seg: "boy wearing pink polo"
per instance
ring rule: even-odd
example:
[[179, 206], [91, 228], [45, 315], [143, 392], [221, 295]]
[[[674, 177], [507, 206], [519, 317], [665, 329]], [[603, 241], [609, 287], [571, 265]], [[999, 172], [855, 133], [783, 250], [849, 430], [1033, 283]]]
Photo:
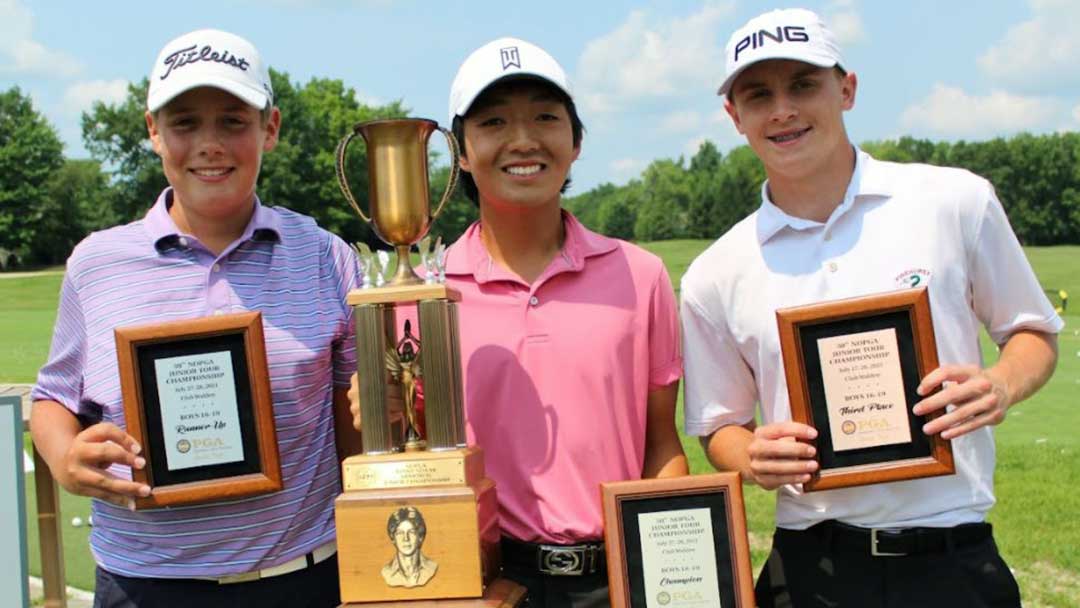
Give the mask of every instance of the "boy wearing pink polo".
[[580, 151], [582, 130], [563, 69], [544, 50], [518, 39], [502, 38], [477, 49], [463, 62], [450, 91], [450, 118], [462, 148], [463, 187], [480, 209], [480, 219], [447, 251], [446, 283], [461, 292], [460, 323], [468, 441], [484, 448], [486, 472], [497, 483], [504, 575], [528, 587], [530, 606], [608, 606], [599, 487], [600, 482], [687, 474], [687, 463], [673, 422], [682, 361], [675, 298], [662, 260], [636, 246], [590, 232], [559, 205], [570, 168]]
[[570, 168], [580, 151], [583, 130], [564, 71], [548, 53], [525, 41], [505, 37], [482, 46], [463, 62], [451, 88], [450, 112], [453, 128], [462, 146], [463, 186], [480, 208], [480, 219], [448, 250], [447, 281], [462, 293], [461, 334], [469, 439], [485, 449], [487, 472], [497, 482], [505, 575], [529, 587], [530, 606], [607, 606], [608, 600], [598, 488], [599, 482], [688, 473], [686, 460], [673, 423], [681, 362], [676, 302], [662, 260], [636, 246], [590, 232], [559, 205]]

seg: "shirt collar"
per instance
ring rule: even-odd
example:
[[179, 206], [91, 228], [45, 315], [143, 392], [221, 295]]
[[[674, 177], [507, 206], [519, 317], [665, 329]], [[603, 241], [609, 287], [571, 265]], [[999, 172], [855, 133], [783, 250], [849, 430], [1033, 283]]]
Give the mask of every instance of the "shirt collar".
[[833, 212], [825, 224], [815, 221], [790, 215], [779, 208], [769, 199], [768, 182], [763, 183], [761, 190], [762, 203], [756, 217], [756, 226], [758, 241], [762, 245], [772, 237], [786, 227], [795, 230], [804, 230], [831, 225], [851, 208], [855, 202], [864, 198], [887, 196], [891, 195], [891, 186], [886, 173], [880, 162], [873, 159], [870, 155], [855, 147], [856, 159], [854, 170], [843, 200]]
[[[515, 276], [495, 264], [485, 247], [481, 238], [482, 224], [477, 220], [466, 231], [447, 251], [446, 274], [451, 275], [472, 275], [479, 284], [496, 280], [518, 280]], [[565, 231], [565, 239], [560, 255], [566, 266], [563, 271], [579, 271], [584, 267], [586, 258], [607, 253], [616, 249], [618, 245], [617, 240], [588, 231], [569, 211], [562, 209], [561, 213]]]
[[[179, 245], [179, 241], [182, 236], [188, 236], [181, 232], [169, 214], [168, 209], [172, 204], [173, 190], [170, 186], [163, 191], [145, 217], [144, 224], [156, 251], [161, 252]], [[256, 194], [254, 203], [255, 209], [251, 219], [237, 242], [245, 242], [249, 240], [264, 242], [281, 242], [281, 217], [265, 206], [264, 207]]]

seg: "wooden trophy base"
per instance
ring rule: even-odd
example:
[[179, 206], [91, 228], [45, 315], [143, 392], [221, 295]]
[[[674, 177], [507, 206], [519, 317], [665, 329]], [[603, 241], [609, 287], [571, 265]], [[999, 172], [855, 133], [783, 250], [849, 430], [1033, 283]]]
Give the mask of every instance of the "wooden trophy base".
[[497, 579], [486, 588], [483, 597], [471, 599], [430, 600], [412, 601], [399, 601], [368, 603], [350, 603], [342, 604], [340, 608], [514, 608], [522, 604], [526, 596], [526, 588], [508, 579]]
[[[494, 482], [483, 476], [469, 485], [383, 488], [346, 491], [337, 498], [335, 508], [341, 598], [343, 602], [380, 602], [484, 597], [484, 586], [497, 575], [499, 533]], [[419, 573], [410, 577], [400, 565], [403, 559], [389, 534], [391, 518], [409, 515], [409, 527], [418, 531], [414, 542], [419, 545], [420, 562]], [[415, 546], [408, 546], [403, 550], [410, 551], [415, 560]], [[409, 455], [390, 455], [390, 460]]]

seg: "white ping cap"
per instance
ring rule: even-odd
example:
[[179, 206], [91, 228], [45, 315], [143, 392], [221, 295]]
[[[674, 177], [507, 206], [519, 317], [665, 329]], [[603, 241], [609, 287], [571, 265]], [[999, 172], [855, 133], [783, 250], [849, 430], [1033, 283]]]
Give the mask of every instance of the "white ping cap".
[[461, 65], [452, 83], [449, 101], [449, 117], [451, 125], [455, 116], [464, 116], [478, 96], [493, 83], [507, 77], [516, 76], [532, 76], [548, 81], [564, 92], [568, 96], [572, 97], [570, 84], [563, 69], [553, 57], [538, 46], [516, 38], [504, 37], [485, 44], [470, 54]]
[[254, 45], [239, 36], [219, 30], [203, 29], [183, 35], [167, 43], [161, 51], [151, 71], [147, 101], [147, 109], [153, 113], [182, 93], [198, 87], [208, 86], [225, 90], [252, 106], [262, 110], [272, 103], [273, 95], [268, 65], [264, 62]]
[[840, 50], [835, 37], [818, 15], [806, 9], [785, 9], [771, 11], [754, 17], [732, 35], [725, 48], [726, 77], [717, 94], [726, 95], [739, 74], [748, 67], [758, 62], [773, 59], [788, 59], [802, 62], [825, 68], [839, 66], [843, 69]]

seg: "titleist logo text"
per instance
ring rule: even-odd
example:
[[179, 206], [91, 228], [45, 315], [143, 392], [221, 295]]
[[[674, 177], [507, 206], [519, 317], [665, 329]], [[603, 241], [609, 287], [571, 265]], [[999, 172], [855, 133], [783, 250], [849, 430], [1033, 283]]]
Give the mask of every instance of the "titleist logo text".
[[208, 45], [202, 47], [197, 50], [197, 44], [177, 51], [164, 58], [164, 64], [168, 67], [159, 80], [165, 80], [173, 71], [186, 65], [202, 61], [222, 63], [235, 67], [243, 71], [247, 70], [250, 65], [246, 59], [235, 55], [226, 50], [218, 52]]

